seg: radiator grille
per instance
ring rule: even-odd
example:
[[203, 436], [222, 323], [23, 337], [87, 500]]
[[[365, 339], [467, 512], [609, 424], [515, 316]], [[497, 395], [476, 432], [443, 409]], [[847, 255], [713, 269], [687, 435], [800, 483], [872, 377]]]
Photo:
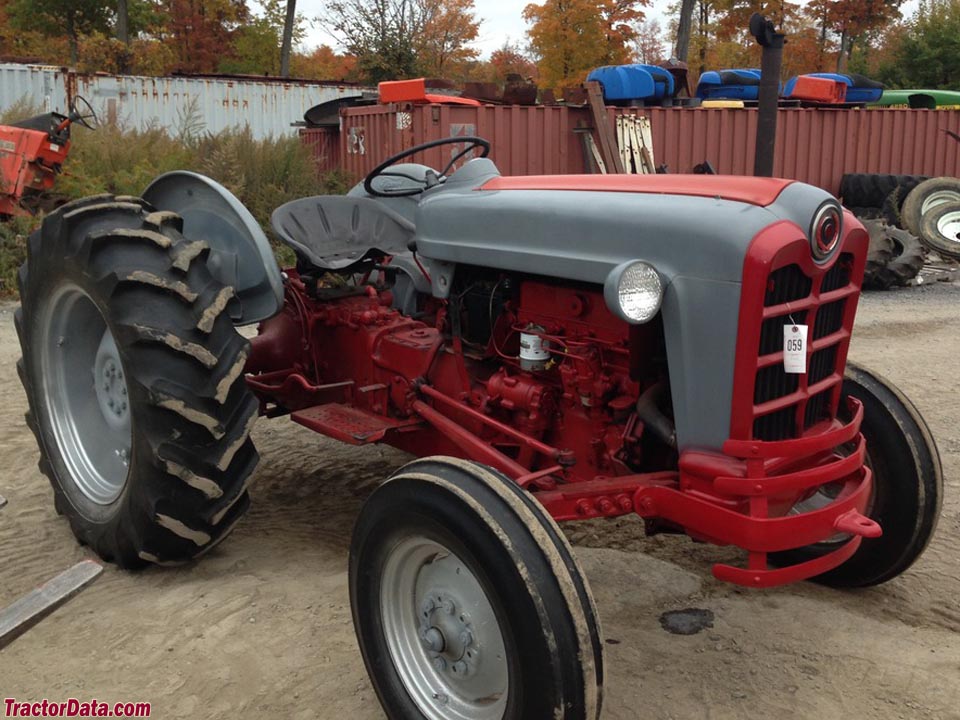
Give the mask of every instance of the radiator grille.
[[[849, 333], [844, 324], [848, 318], [847, 305], [860, 289], [851, 282], [854, 257], [844, 252], [828, 273], [811, 277], [796, 263], [771, 271], [766, 288], [754, 388], [754, 418], [752, 432], [754, 440], [774, 441], [795, 438], [819, 422], [833, 418], [836, 411], [843, 371], [840, 348], [848, 341]], [[807, 374], [787, 374], [783, 368], [783, 326], [794, 323], [809, 325]]]

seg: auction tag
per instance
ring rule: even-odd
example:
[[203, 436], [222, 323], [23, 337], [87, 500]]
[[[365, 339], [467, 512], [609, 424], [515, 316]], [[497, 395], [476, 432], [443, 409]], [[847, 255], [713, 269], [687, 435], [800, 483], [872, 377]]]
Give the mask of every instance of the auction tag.
[[784, 328], [784, 371], [789, 374], [806, 374], [806, 366], [808, 325], [787, 324]]

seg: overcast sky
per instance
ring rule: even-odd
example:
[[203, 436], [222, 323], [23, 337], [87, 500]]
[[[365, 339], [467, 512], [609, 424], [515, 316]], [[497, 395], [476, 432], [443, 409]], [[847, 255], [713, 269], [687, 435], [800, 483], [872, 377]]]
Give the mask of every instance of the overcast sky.
[[[475, 0], [476, 14], [481, 20], [479, 38], [475, 44], [483, 57], [489, 56], [492, 51], [500, 47], [508, 40], [525, 44], [527, 27], [522, 17], [522, 10], [528, 0]], [[648, 18], [659, 18], [666, 32], [668, 27], [667, 8], [675, 0], [654, 0], [645, 11]], [[319, 27], [315, 24], [309, 29], [305, 44], [309, 49], [324, 44], [335, 46], [336, 42]], [[311, 20], [321, 13], [325, 0], [298, 0], [298, 11]], [[903, 16], [909, 16], [917, 7], [919, 0], [907, 0], [902, 7]], [[667, 37], [664, 43], [670, 45]], [[804, 4], [808, 0], [799, 0]]]

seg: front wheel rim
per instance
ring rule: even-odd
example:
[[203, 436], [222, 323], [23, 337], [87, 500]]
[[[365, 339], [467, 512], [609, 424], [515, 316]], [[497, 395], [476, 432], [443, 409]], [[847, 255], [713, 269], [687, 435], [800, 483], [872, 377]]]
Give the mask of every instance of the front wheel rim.
[[951, 243], [960, 244], [960, 211], [953, 211], [945, 213], [937, 219], [937, 233]]
[[382, 625], [387, 647], [397, 673], [407, 693], [428, 720], [498, 720], [504, 717], [508, 695], [507, 655], [502, 631], [491, 603], [479, 582], [467, 565], [448, 548], [436, 541], [422, 536], [411, 536], [398, 541], [387, 555], [382, 575], [380, 605]]
[[76, 284], [67, 282], [55, 289], [41, 316], [40, 333], [41, 394], [51, 433], [70, 480], [85, 498], [97, 505], [111, 505], [122, 493], [127, 481], [132, 443], [131, 416], [126, 378], [115, 340], [101, 312], [88, 294]]

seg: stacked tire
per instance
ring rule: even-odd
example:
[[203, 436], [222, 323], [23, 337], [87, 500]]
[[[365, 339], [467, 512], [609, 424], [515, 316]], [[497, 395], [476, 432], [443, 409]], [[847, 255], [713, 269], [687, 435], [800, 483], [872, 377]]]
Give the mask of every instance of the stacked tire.
[[918, 237], [925, 246], [945, 259], [960, 260], [960, 178], [940, 177], [926, 180], [915, 187], [908, 195], [902, 207], [902, 225]]
[[860, 219], [868, 232], [870, 239], [864, 282], [864, 288], [886, 290], [896, 286], [905, 286], [918, 275], [925, 262], [924, 248], [915, 236], [880, 219]]
[[943, 177], [937, 178], [915, 175], [877, 174], [847, 174], [842, 177], [840, 195], [844, 203], [864, 224], [871, 237], [864, 284], [865, 288], [882, 289], [908, 284], [917, 277], [930, 250], [945, 260], [960, 259], [960, 179]]

